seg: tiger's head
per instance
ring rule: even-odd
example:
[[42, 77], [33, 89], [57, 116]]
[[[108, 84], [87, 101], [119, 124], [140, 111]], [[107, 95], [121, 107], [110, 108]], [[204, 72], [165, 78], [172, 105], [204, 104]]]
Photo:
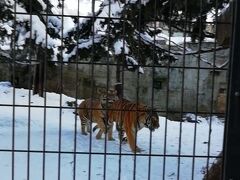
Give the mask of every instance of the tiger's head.
[[157, 113], [157, 112], [152, 109], [147, 109], [147, 115], [145, 123], [145, 125], [148, 129], [149, 128], [150, 131], [154, 131], [154, 130], [159, 128], [160, 126], [159, 121], [159, 117]]

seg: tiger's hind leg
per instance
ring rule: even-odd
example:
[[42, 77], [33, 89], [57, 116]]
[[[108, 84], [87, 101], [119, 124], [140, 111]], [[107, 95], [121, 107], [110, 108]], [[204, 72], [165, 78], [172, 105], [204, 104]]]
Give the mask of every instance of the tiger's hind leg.
[[115, 139], [113, 137], [113, 123], [110, 123], [107, 133], [108, 133], [108, 140], [111, 141], [115, 141]]
[[81, 134], [84, 135], [88, 135], [85, 130], [85, 128], [86, 130], [85, 125], [82, 124], [81, 127]]
[[96, 137], [96, 139], [101, 139], [102, 137], [103, 131], [100, 127], [100, 129], [97, 134]]
[[99, 130], [96, 136], [96, 139], [102, 139], [102, 134], [105, 133], [106, 127], [105, 129], [105, 124], [99, 121], [95, 127], [94, 126], [95, 129], [99, 128]]
[[96, 136], [96, 139], [100, 139], [102, 138], [102, 134], [104, 133], [107, 134], [108, 132], [108, 140], [111, 141], [115, 140], [112, 136], [113, 123], [109, 122], [105, 122], [107, 121], [104, 119], [97, 122], [97, 127], [100, 128], [100, 129]]
[[88, 127], [88, 119], [87, 119], [82, 116], [80, 117], [81, 123], [81, 134], [84, 135], [88, 135], [86, 131], [86, 124]]
[[87, 122], [87, 132], [90, 133], [91, 131], [91, 127], [90, 123], [92, 122], [88, 121]]
[[[112, 132], [113, 126], [111, 125], [108, 130], [107, 132], [108, 134], [108, 140], [110, 141], [114, 141], [115, 140], [112, 135]], [[96, 137], [96, 139], [101, 139], [102, 138], [102, 134], [105, 132], [100, 128], [100, 129], [97, 134]]]
[[96, 129], [99, 128], [99, 130], [96, 136], [96, 139], [101, 139], [102, 137], [102, 135], [106, 130], [104, 122], [100, 121], [98, 121], [96, 127], [97, 128], [93, 127]]
[[124, 136], [123, 138], [122, 136], [121, 142], [122, 144], [126, 144], [128, 141], [126, 136]]
[[100, 130], [98, 125], [95, 125], [93, 128], [93, 132], [95, 132], [98, 128], [99, 130], [96, 136], [96, 139], [102, 139], [102, 136], [103, 132], [100, 127]]

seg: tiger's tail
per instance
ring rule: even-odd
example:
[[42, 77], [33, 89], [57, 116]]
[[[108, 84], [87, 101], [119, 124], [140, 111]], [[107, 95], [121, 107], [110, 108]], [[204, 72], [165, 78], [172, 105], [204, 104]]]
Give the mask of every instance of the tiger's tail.
[[99, 128], [98, 125], [95, 125], [92, 130], [94, 132]]

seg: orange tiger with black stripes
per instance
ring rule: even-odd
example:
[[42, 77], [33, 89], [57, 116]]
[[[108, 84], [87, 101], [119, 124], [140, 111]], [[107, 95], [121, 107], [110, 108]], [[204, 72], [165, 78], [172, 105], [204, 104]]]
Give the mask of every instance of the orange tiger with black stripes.
[[[134, 152], [141, 152], [141, 150], [136, 144], [136, 137], [137, 131], [138, 131], [144, 127], [146, 127], [150, 129], [150, 131], [154, 131], [155, 129], [159, 128], [159, 118], [156, 112], [149, 108], [145, 105], [141, 103], [135, 103], [125, 99], [121, 99], [114, 101], [109, 108], [108, 113], [108, 123], [110, 126], [108, 132], [108, 138], [109, 136], [112, 140], [113, 139], [112, 134], [113, 122], [116, 122], [117, 129], [119, 130], [119, 139], [121, 143], [122, 141], [122, 136], [124, 132], [126, 133], [129, 145], [133, 153]], [[101, 134], [98, 135], [101, 136]]]
[[[83, 100], [80, 104], [77, 110], [77, 114], [79, 115], [81, 122], [81, 133], [86, 136], [88, 131], [89, 134], [90, 132], [90, 123], [95, 122], [93, 123], [97, 123], [96, 127], [100, 128], [100, 129], [96, 136], [96, 139], [101, 139], [102, 134], [105, 133], [108, 125], [107, 124], [105, 121], [105, 114], [102, 107], [101, 100], [97, 99], [93, 99], [89, 98], [90, 99]], [[107, 138], [110, 140], [113, 140], [111, 135], [111, 137]], [[87, 132], [86, 133], [86, 128], [87, 130]]]

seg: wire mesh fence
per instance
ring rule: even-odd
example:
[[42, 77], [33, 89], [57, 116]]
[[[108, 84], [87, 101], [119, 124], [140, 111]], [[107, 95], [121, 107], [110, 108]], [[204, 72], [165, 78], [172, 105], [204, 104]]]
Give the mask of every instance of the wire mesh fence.
[[[238, 67], [236, 61], [238, 43], [234, 44], [233, 32], [237, 30], [236, 22], [239, 3], [225, 0], [208, 1], [202, 0], [185, 1], [177, 0], [70, 0], [26, 0], [10, 1], [5, 0], [0, 3], [0, 35], [1, 39], [0, 54], [0, 173], [3, 180], [14, 179], [36, 180], [41, 179], [135, 179], [228, 179], [231, 167], [228, 163], [232, 149], [228, 149], [232, 136], [228, 132], [235, 132], [230, 114], [238, 114], [236, 108], [231, 110], [234, 105], [230, 92], [236, 93], [232, 85], [239, 79], [234, 69]], [[215, 165], [217, 173], [211, 169]]]

